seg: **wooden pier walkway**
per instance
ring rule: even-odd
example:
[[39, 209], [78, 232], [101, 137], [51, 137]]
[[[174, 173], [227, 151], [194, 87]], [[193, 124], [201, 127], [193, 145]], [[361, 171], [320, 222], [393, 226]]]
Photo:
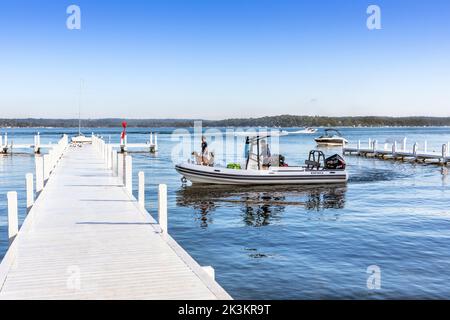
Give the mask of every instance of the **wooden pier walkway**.
[[55, 168], [0, 265], [0, 299], [227, 299], [231, 298], [206, 270], [197, 264], [167, 233], [162, 232], [158, 224], [127, 190], [120, 179], [107, 169], [101, 152], [97, 152], [95, 146], [88, 145], [81, 148], [67, 148], [58, 164]]

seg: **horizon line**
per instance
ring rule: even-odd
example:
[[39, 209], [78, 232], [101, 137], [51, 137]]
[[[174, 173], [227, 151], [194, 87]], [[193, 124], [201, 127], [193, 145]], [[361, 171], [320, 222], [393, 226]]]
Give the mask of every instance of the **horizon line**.
[[[186, 121], [216, 121], [235, 120], [239, 120], [260, 119], [267, 118], [286, 117], [284, 116], [293, 117], [318, 118], [389, 118], [393, 119], [412, 118], [430, 118], [435, 119], [450, 118], [450, 116], [431, 116], [423, 115], [401, 116], [367, 115], [359, 115], [355, 116], [345, 115], [339, 116], [313, 115], [302, 115], [284, 114], [279, 115], [266, 116], [250, 117], [232, 117], [219, 119], [193, 118], [155, 118], [143, 117], [139, 118], [125, 117], [110, 117], [88, 118], [80, 118], [80, 119], [85, 121], [94, 120], [157, 120]], [[48, 120], [79, 120], [79, 118], [71, 117], [69, 118], [63, 117], [6, 117], [4, 118], [0, 118], [0, 120]]]

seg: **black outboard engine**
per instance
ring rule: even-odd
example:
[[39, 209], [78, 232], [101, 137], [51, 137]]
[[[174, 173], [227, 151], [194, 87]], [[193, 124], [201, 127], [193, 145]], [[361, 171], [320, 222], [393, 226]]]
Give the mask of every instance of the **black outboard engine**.
[[346, 167], [346, 163], [345, 161], [340, 155], [336, 154], [334, 155], [329, 157], [325, 159], [325, 168], [328, 169], [345, 169]]

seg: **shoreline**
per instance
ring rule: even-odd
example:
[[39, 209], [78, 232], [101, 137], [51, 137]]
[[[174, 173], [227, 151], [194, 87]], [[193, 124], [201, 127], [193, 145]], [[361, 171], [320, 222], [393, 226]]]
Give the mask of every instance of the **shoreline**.
[[[322, 129], [330, 128], [351, 129], [366, 129], [371, 128], [375, 129], [386, 128], [395, 128], [393, 129], [402, 128], [450, 128], [450, 125], [432, 125], [422, 126], [412, 125], [410, 126], [313, 126], [311, 127]], [[252, 128], [269, 129], [291, 129], [289, 128], [298, 129], [309, 127], [307, 126], [240, 126], [239, 125], [233, 126], [219, 126], [203, 125], [202, 128], [239, 128], [248, 129]], [[68, 127], [58, 126], [53, 127], [51, 126], [0, 126], [0, 130], [7, 129], [69, 129], [78, 130], [78, 126], [66, 126]], [[154, 128], [191, 128], [194, 126], [128, 126], [127, 128], [139, 129]], [[81, 129], [123, 129], [118, 125], [116, 126], [82, 126]]]

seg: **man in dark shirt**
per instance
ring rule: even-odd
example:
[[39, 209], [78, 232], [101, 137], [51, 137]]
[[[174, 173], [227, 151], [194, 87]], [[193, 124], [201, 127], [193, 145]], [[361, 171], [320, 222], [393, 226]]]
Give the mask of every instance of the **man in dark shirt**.
[[206, 137], [204, 136], [202, 136], [201, 151], [202, 164], [207, 164], [208, 152], [208, 145], [206, 141]]

